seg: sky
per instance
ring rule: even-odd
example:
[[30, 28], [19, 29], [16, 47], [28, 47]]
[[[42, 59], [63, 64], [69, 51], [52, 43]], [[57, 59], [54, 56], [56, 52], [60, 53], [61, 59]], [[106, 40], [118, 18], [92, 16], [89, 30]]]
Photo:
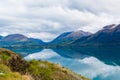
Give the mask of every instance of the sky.
[[18, 34], [16, 33], [27, 35], [25, 36], [32, 37], [41, 39], [44, 41], [50, 41], [52, 40], [60, 34], [64, 32], [70, 31], [74, 31], [81, 30], [88, 31], [94, 33], [99, 30], [103, 27], [107, 25], [114, 24], [119, 24], [120, 22], [120, 15], [119, 17], [120, 11], [120, 4], [119, 6], [120, 0], [0, 0], [0, 35], [5, 36], [9, 34]]

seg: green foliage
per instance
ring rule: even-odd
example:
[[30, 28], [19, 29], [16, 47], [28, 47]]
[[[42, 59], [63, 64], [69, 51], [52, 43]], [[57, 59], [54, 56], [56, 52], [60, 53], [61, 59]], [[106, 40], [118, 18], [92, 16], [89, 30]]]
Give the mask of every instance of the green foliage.
[[12, 72], [9, 67], [3, 64], [0, 64], [0, 80], [26, 80], [27, 79], [28, 80], [33, 80], [28, 78], [28, 79], [26, 78], [29, 76], [25, 77], [25, 75], [21, 75], [20, 73], [16, 72]]
[[0, 73], [2, 74], [6, 74], [4, 73], [10, 72], [10, 69], [6, 66], [2, 64], [0, 64]]
[[[0, 60], [3, 61], [0, 65], [0, 80], [81, 80], [79, 79], [84, 80], [90, 80], [86, 78], [71, 71], [63, 67], [62, 67], [58, 64], [54, 64], [47, 61], [43, 61], [39, 60], [40, 61], [34, 60], [28, 61], [28, 62], [26, 61], [18, 55], [15, 53], [8, 50], [2, 49], [0, 49]], [[27, 77], [26, 75], [27, 73]]]
[[33, 61], [29, 61], [30, 67], [28, 68], [28, 72], [36, 79], [34, 80], [38, 80], [40, 78], [42, 80], [54, 80], [51, 78], [52, 72], [52, 71], [47, 64], [45, 64], [35, 60], [31, 60]]
[[29, 69], [28, 67], [28, 71], [32, 76], [32, 78], [33, 76], [35, 80], [40, 80], [38, 79], [45, 80], [81, 80], [79, 79], [86, 80], [90, 80], [86, 78], [71, 71], [63, 67], [62, 67], [58, 64], [54, 64], [47, 61], [40, 61], [42, 60], [38, 61], [36, 60], [32, 60], [28, 62], [30, 65]]
[[7, 61], [10, 57], [8, 55], [2, 54], [4, 55], [0, 55], [0, 58], [3, 60]]

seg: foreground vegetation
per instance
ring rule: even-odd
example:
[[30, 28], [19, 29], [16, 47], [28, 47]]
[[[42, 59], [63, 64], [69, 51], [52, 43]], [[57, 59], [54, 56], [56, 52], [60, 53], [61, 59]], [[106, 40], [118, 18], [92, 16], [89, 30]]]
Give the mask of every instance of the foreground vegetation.
[[90, 80], [86, 78], [71, 71], [65, 68], [60, 66], [61, 65], [51, 63], [47, 61], [35, 61], [37, 60], [26, 61], [18, 55], [15, 53], [11, 51], [4, 49], [0, 49], [0, 80]]

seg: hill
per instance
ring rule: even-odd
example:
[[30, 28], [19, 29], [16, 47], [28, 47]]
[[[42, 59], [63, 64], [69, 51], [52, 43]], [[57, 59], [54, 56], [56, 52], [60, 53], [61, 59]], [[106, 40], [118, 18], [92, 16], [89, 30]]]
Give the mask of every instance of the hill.
[[120, 25], [119, 25], [111, 24], [113, 25], [109, 25], [102, 28], [104, 29], [100, 30], [94, 34], [91, 35], [86, 37], [83, 37], [73, 42], [72, 44], [83, 45], [99, 45], [97, 46], [102, 45], [119, 45], [120, 43]]
[[86, 78], [71, 71], [65, 68], [60, 66], [61, 65], [51, 63], [47, 61], [40, 61], [42, 60], [38, 61], [34, 60], [28, 61], [25, 60], [15, 53], [11, 51], [4, 49], [0, 49], [0, 80], [90, 80]]
[[91, 33], [87, 32], [85, 32], [80, 30], [78, 31], [67, 32], [63, 33], [56, 38], [52, 41], [50, 43], [49, 42], [47, 47], [51, 47], [49, 48], [53, 47], [52, 48], [54, 47], [66, 45], [71, 43], [83, 37], [91, 35]]
[[33, 38], [29, 38], [21, 34], [13, 34], [3, 37], [2, 38], [0, 41], [0, 47], [5, 47], [5, 48], [9, 47], [13, 47], [18, 48], [16, 47], [22, 48], [27, 47], [27, 48], [35, 46], [33, 47], [42, 47], [43, 44], [44, 46], [44, 42], [42, 40]]

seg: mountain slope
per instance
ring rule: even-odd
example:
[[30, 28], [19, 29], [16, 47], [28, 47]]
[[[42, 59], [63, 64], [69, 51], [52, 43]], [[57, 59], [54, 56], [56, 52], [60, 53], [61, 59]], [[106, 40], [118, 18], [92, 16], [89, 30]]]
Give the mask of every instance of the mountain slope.
[[84, 36], [92, 35], [90, 34], [92, 33], [81, 31], [75, 31], [73, 32], [66, 32], [62, 34], [52, 41], [51, 44], [56, 45], [54, 44], [58, 45], [67, 44], [72, 42]]
[[21, 47], [30, 46], [28, 47], [36, 46], [40, 46], [44, 44], [45, 43], [41, 40], [33, 38], [29, 38], [23, 35], [19, 34], [12, 34], [7, 36], [6, 36], [1, 39], [0, 42], [0, 47]]
[[37, 43], [40, 44], [45, 44], [42, 40], [34, 38], [29, 38], [28, 41], [32, 41]]
[[0, 36], [0, 41], [3, 37], [4, 36]]
[[72, 44], [76, 44], [91, 45], [103, 45], [116, 44], [120, 44], [120, 25], [115, 25], [114, 24], [106, 26], [101, 30], [92, 35], [85, 37], [84, 37], [73, 42]]
[[63, 39], [68, 35], [72, 33], [73, 32], [67, 32], [63, 33], [60, 35], [50, 43], [55, 44], [60, 43], [64, 41]]
[[20, 41], [24, 41], [28, 39], [26, 36], [19, 34], [12, 34], [10, 35], [9, 35], [3, 38], [2, 41], [16, 41], [16, 40]]
[[0, 80], [90, 80], [86, 78], [71, 71], [67, 69], [60, 66], [61, 65], [51, 63], [46, 61], [35, 61], [37, 60], [26, 61], [18, 55], [15, 53], [11, 51], [4, 49], [0, 49]]

